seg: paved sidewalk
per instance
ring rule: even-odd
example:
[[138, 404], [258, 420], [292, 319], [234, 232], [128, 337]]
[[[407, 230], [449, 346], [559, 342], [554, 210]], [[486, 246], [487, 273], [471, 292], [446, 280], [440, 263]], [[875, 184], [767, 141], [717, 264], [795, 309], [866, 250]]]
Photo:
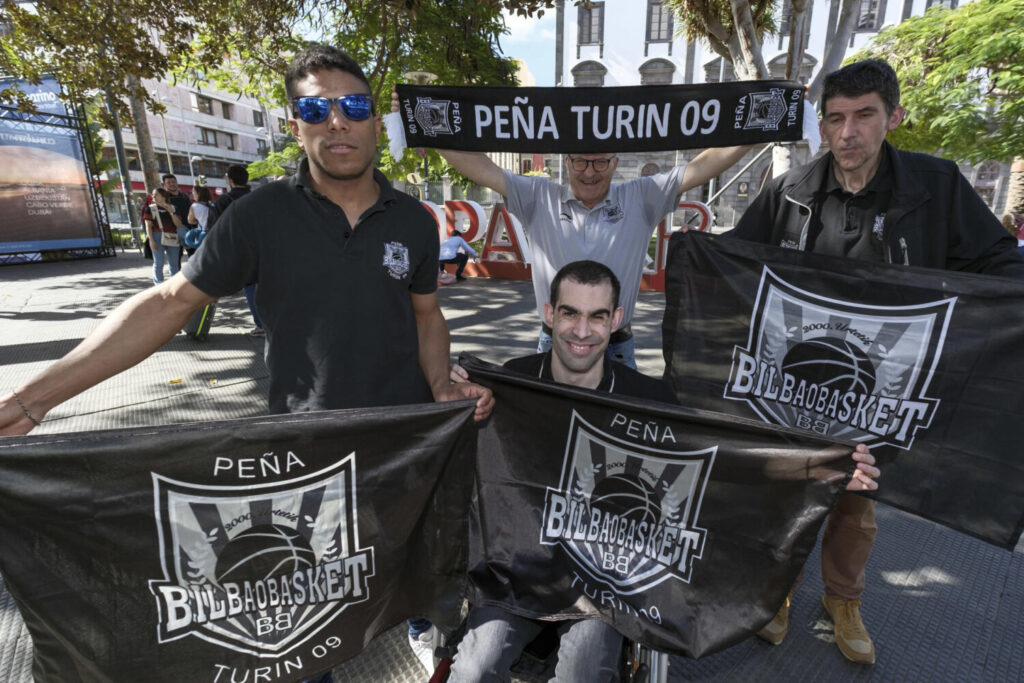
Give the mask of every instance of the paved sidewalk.
[[[774, 648], [753, 638], [728, 650], [697, 661], [672, 658], [669, 680], [732, 681], [1024, 681], [1024, 546], [1012, 554], [881, 505], [878, 509], [879, 537], [868, 570], [868, 588], [862, 613], [876, 643], [878, 662], [871, 668], [847, 663], [832, 643], [831, 625], [819, 601], [822, 590], [817, 552], [809, 560], [807, 578], [795, 596], [787, 641]], [[268, 378], [262, 356], [263, 340], [245, 334], [253, 324], [241, 294], [221, 300], [208, 342], [198, 343], [179, 335], [149, 359], [56, 408], [36, 433], [54, 433], [242, 417], [265, 413]], [[150, 285], [150, 263], [133, 251], [112, 259], [0, 267], [0, 391], [16, 386], [67, 352], [117, 304]], [[440, 297], [451, 330], [453, 352], [468, 351], [494, 363], [532, 351], [538, 327], [530, 283], [473, 279], [441, 289]], [[402, 626], [378, 637], [363, 654], [335, 670], [338, 681], [421, 681], [425, 678], [405, 645]], [[0, 683], [30, 682], [31, 643], [11, 598], [0, 583]], [[661, 374], [660, 327], [663, 298], [660, 293], [641, 293], [634, 324], [640, 368], [649, 374]], [[525, 674], [520, 680], [542, 680]]]

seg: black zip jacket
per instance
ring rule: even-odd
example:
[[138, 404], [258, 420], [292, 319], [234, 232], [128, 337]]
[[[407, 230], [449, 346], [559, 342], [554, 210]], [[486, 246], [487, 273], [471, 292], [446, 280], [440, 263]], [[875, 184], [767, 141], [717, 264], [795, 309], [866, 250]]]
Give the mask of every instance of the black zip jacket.
[[[888, 156], [893, 182], [890, 205], [883, 222], [884, 249], [887, 262], [908, 265], [1024, 278], [1024, 259], [1016, 248], [1016, 243], [968, 183], [953, 162], [927, 155], [902, 151], [885, 142], [882, 151]], [[768, 244], [804, 249], [812, 213], [819, 212], [824, 198], [824, 181], [833, 157], [830, 152], [807, 164], [792, 170], [770, 183], [745, 212], [736, 227], [726, 235]]]

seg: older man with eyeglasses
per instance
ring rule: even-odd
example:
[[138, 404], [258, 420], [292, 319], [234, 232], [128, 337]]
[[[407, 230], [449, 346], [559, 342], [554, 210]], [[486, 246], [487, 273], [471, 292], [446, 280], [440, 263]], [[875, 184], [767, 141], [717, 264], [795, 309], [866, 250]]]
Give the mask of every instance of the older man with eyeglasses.
[[[455, 169], [477, 184], [488, 187], [506, 197], [508, 209], [522, 221], [531, 248], [533, 281], [538, 313], [543, 322], [543, 305], [549, 298], [550, 283], [559, 269], [570, 262], [589, 259], [607, 265], [622, 283], [623, 320], [611, 336], [606, 355], [635, 369], [635, 350], [630, 323], [634, 310], [651, 235], [660, 221], [677, 207], [680, 194], [707, 182], [738, 162], [748, 147], [708, 149], [690, 162], [661, 174], [640, 178], [617, 185], [611, 184], [620, 160], [614, 153], [570, 154], [565, 159], [569, 182], [568, 188], [543, 178], [524, 176], [499, 168], [485, 154], [446, 150], [437, 150]], [[551, 329], [542, 322], [537, 352], [548, 352], [552, 346]], [[392, 108], [397, 107], [397, 97], [393, 97]]]

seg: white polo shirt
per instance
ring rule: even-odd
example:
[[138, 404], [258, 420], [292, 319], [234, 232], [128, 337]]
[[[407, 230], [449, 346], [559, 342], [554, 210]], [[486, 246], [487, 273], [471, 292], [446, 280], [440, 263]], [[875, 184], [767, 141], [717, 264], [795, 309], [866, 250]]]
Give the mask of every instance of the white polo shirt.
[[522, 176], [504, 170], [507, 207], [523, 224], [532, 254], [532, 276], [539, 317], [543, 320], [543, 306], [550, 298], [550, 284], [559, 269], [570, 262], [587, 259], [599, 262], [609, 267], [619, 279], [621, 287], [620, 304], [624, 309], [623, 326], [629, 323], [633, 315], [651, 235], [663, 217], [675, 210], [685, 166], [678, 166], [665, 173], [641, 178], [610, 187], [607, 197], [592, 209], [587, 209], [572, 193], [571, 188], [537, 177]]

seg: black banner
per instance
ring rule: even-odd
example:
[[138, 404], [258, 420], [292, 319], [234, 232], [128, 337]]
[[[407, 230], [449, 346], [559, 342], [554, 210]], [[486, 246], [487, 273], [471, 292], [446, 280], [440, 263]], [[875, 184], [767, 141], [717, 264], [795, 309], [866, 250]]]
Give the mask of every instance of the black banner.
[[464, 586], [466, 519], [475, 436], [471, 403], [343, 411], [145, 429], [0, 439], [0, 567], [32, 636], [35, 649], [33, 674], [36, 681], [261, 681], [269, 683], [302, 680], [358, 653], [374, 635], [411, 616], [426, 616], [448, 628], [457, 624]]
[[852, 471], [851, 447], [763, 423], [557, 385], [505, 371], [463, 356], [470, 378], [493, 388], [498, 406], [479, 438], [476, 504], [471, 521], [469, 572], [471, 603], [499, 606], [526, 617], [553, 619], [600, 618], [628, 637], [660, 650], [698, 657], [739, 642], [766, 623], [780, 606], [815, 543], [817, 531]]
[[563, 152], [634, 152], [717, 147], [803, 139], [804, 87], [792, 81], [747, 81], [718, 84], [619, 87], [540, 88], [397, 86], [400, 103], [399, 110], [407, 146], [474, 151]]
[[674, 234], [669, 245], [663, 342], [667, 368], [682, 403], [868, 444], [883, 469], [877, 499], [1011, 550], [1024, 531], [1024, 419], [1024, 282], [999, 277], [888, 265], [813, 254], [689, 232]]

